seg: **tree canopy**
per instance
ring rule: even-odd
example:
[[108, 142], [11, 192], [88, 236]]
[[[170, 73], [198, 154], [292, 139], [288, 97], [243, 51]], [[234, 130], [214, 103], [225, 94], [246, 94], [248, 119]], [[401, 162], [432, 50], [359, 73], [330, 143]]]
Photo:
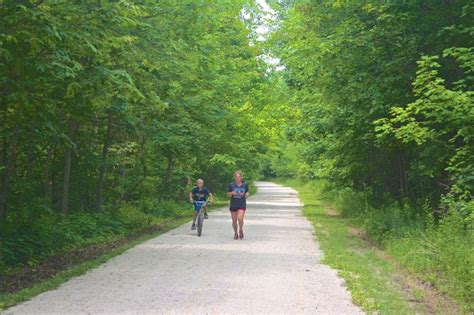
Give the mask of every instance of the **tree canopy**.
[[261, 129], [265, 126], [260, 114], [266, 104], [264, 95], [269, 89], [263, 62], [257, 58], [262, 53], [248, 21], [242, 17], [242, 10], [247, 10], [250, 19], [259, 10], [244, 0], [211, 4], [205, 1], [162, 1], [2, 1], [0, 5], [1, 27], [0, 48], [0, 79], [1, 101], [0, 114], [1, 153], [0, 218], [5, 219], [10, 211], [45, 207], [62, 211], [100, 209], [122, 202], [155, 196], [164, 199], [180, 197], [190, 178], [205, 177], [213, 187], [228, 180], [233, 169], [241, 168], [250, 174], [258, 169], [258, 156], [265, 154], [272, 133]]
[[298, 173], [304, 177], [328, 178], [339, 185], [349, 185], [357, 189], [369, 189], [382, 197], [387, 193], [400, 200], [428, 201], [437, 209], [441, 197], [449, 203], [454, 202], [466, 212], [472, 194], [474, 168], [474, 132], [473, 79], [472, 72], [474, 52], [473, 21], [474, 7], [470, 1], [420, 1], [398, 2], [365, 1], [361, 2], [319, 1], [300, 1], [281, 11], [284, 18], [281, 28], [274, 34], [272, 52], [280, 57], [287, 70], [283, 75], [291, 91], [291, 105], [300, 111], [298, 123], [288, 126], [287, 136], [297, 147]]

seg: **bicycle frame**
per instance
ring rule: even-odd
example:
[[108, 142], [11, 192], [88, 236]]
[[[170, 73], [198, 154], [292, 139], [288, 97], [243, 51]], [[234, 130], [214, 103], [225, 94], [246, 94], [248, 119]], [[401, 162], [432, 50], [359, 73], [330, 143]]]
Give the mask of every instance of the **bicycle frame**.
[[197, 235], [200, 236], [201, 236], [202, 232], [202, 229], [204, 221], [204, 215], [202, 209], [207, 203], [204, 201], [200, 202], [198, 201], [194, 201], [194, 205], [198, 207], [198, 209], [196, 212], [197, 230]]

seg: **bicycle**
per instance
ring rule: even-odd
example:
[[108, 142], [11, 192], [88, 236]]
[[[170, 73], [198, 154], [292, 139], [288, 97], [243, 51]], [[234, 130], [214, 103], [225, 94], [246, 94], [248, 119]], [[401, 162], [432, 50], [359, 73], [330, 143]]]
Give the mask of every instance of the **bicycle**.
[[205, 201], [194, 201], [194, 204], [197, 209], [196, 217], [197, 229], [197, 235], [200, 237], [202, 233], [203, 224], [204, 220], [204, 214], [201, 208], [207, 204]]

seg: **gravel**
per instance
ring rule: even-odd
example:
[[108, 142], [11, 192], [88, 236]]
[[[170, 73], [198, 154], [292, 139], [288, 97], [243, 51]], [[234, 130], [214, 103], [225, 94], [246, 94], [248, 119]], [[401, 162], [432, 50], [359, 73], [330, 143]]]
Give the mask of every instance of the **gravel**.
[[248, 200], [244, 240], [234, 240], [228, 210], [224, 209], [211, 213], [205, 222], [202, 237], [197, 237], [195, 231], [190, 231], [190, 223], [141, 244], [112, 259], [103, 265], [65, 283], [55, 290], [43, 293], [29, 301], [6, 310], [5, 314], [178, 314], [186, 313], [213, 314], [271, 313], [352, 314], [362, 313], [360, 309], [352, 304], [350, 295], [336, 271], [320, 263], [322, 253], [314, 239], [312, 225], [302, 216], [300, 203], [295, 190], [266, 182], [257, 182], [258, 192]]

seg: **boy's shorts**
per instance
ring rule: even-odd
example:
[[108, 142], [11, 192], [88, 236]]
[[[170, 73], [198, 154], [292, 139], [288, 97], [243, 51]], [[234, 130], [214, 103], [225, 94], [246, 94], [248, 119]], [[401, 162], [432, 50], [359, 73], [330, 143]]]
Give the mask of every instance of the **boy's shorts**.
[[201, 208], [206, 205], [206, 201], [194, 201], [194, 211], [196, 211], [196, 212], [200, 210], [200, 208]]

